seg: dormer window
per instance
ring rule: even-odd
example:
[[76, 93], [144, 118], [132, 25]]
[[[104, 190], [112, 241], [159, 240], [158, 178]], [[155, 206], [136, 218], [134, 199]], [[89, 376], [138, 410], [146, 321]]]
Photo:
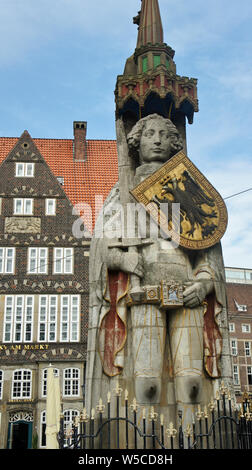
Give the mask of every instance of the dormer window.
[[234, 298], [234, 302], [238, 311], [241, 312], [246, 312], [247, 310], [247, 306], [242, 304], [238, 304], [238, 303]]
[[60, 176], [58, 176], [57, 179], [60, 185], [64, 185], [64, 177]]
[[27, 163], [22, 162], [18, 162], [17, 164], [16, 162], [16, 174], [15, 172], [16, 177], [33, 177], [34, 175], [34, 163], [26, 162]]

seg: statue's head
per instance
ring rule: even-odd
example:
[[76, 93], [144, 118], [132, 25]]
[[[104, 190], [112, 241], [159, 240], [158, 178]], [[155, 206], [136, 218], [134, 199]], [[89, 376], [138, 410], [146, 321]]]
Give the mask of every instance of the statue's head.
[[131, 151], [138, 152], [139, 156], [140, 164], [146, 163], [157, 162], [164, 163], [176, 153], [183, 149], [183, 142], [174, 124], [169, 120], [157, 114], [152, 114], [138, 121], [127, 136], [128, 144]]

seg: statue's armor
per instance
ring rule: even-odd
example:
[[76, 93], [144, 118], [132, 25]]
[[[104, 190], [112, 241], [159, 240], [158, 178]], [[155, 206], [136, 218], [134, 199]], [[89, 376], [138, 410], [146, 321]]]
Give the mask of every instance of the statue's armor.
[[141, 251], [143, 256], [144, 270], [144, 276], [141, 281], [142, 286], [159, 284], [163, 281], [167, 281], [172, 280], [182, 282], [182, 283], [193, 279], [192, 268], [187, 253], [183, 250], [179, 248], [174, 248], [169, 241], [160, 239], [158, 240], [153, 240], [153, 244], [143, 247]]

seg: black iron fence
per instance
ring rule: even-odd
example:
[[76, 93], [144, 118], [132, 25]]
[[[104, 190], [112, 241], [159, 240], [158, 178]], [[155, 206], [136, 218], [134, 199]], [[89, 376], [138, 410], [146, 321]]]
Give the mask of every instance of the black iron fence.
[[120, 402], [122, 390], [118, 386], [115, 394], [116, 408], [115, 416], [111, 416], [111, 395], [109, 394], [106, 406], [100, 401], [95, 410], [93, 409], [89, 418], [85, 409], [66, 428], [62, 414], [59, 436], [59, 448], [64, 449], [200, 449], [252, 449], [252, 403], [247, 395], [243, 396], [242, 402], [239, 407], [233, 401], [229, 392], [223, 383], [214, 400], [202, 409], [199, 404], [192, 417], [192, 421], [184, 430], [182, 412], [179, 412], [177, 430], [172, 422], [165, 426], [163, 416], [156, 413], [154, 407], [150, 407], [148, 411], [144, 408], [141, 409], [141, 425], [139, 425], [139, 407], [135, 400], [129, 405], [127, 390], [125, 391], [123, 416], [120, 416]]

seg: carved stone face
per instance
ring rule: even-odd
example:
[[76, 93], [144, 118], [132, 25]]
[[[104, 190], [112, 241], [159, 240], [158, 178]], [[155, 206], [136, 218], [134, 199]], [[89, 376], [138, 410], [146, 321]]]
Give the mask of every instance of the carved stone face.
[[140, 159], [141, 164], [146, 163], [155, 162], [159, 162], [163, 163], [167, 161], [171, 154], [171, 137], [166, 125], [161, 120], [157, 119], [152, 119], [146, 123], [146, 127], [143, 131], [140, 141], [139, 153]]

